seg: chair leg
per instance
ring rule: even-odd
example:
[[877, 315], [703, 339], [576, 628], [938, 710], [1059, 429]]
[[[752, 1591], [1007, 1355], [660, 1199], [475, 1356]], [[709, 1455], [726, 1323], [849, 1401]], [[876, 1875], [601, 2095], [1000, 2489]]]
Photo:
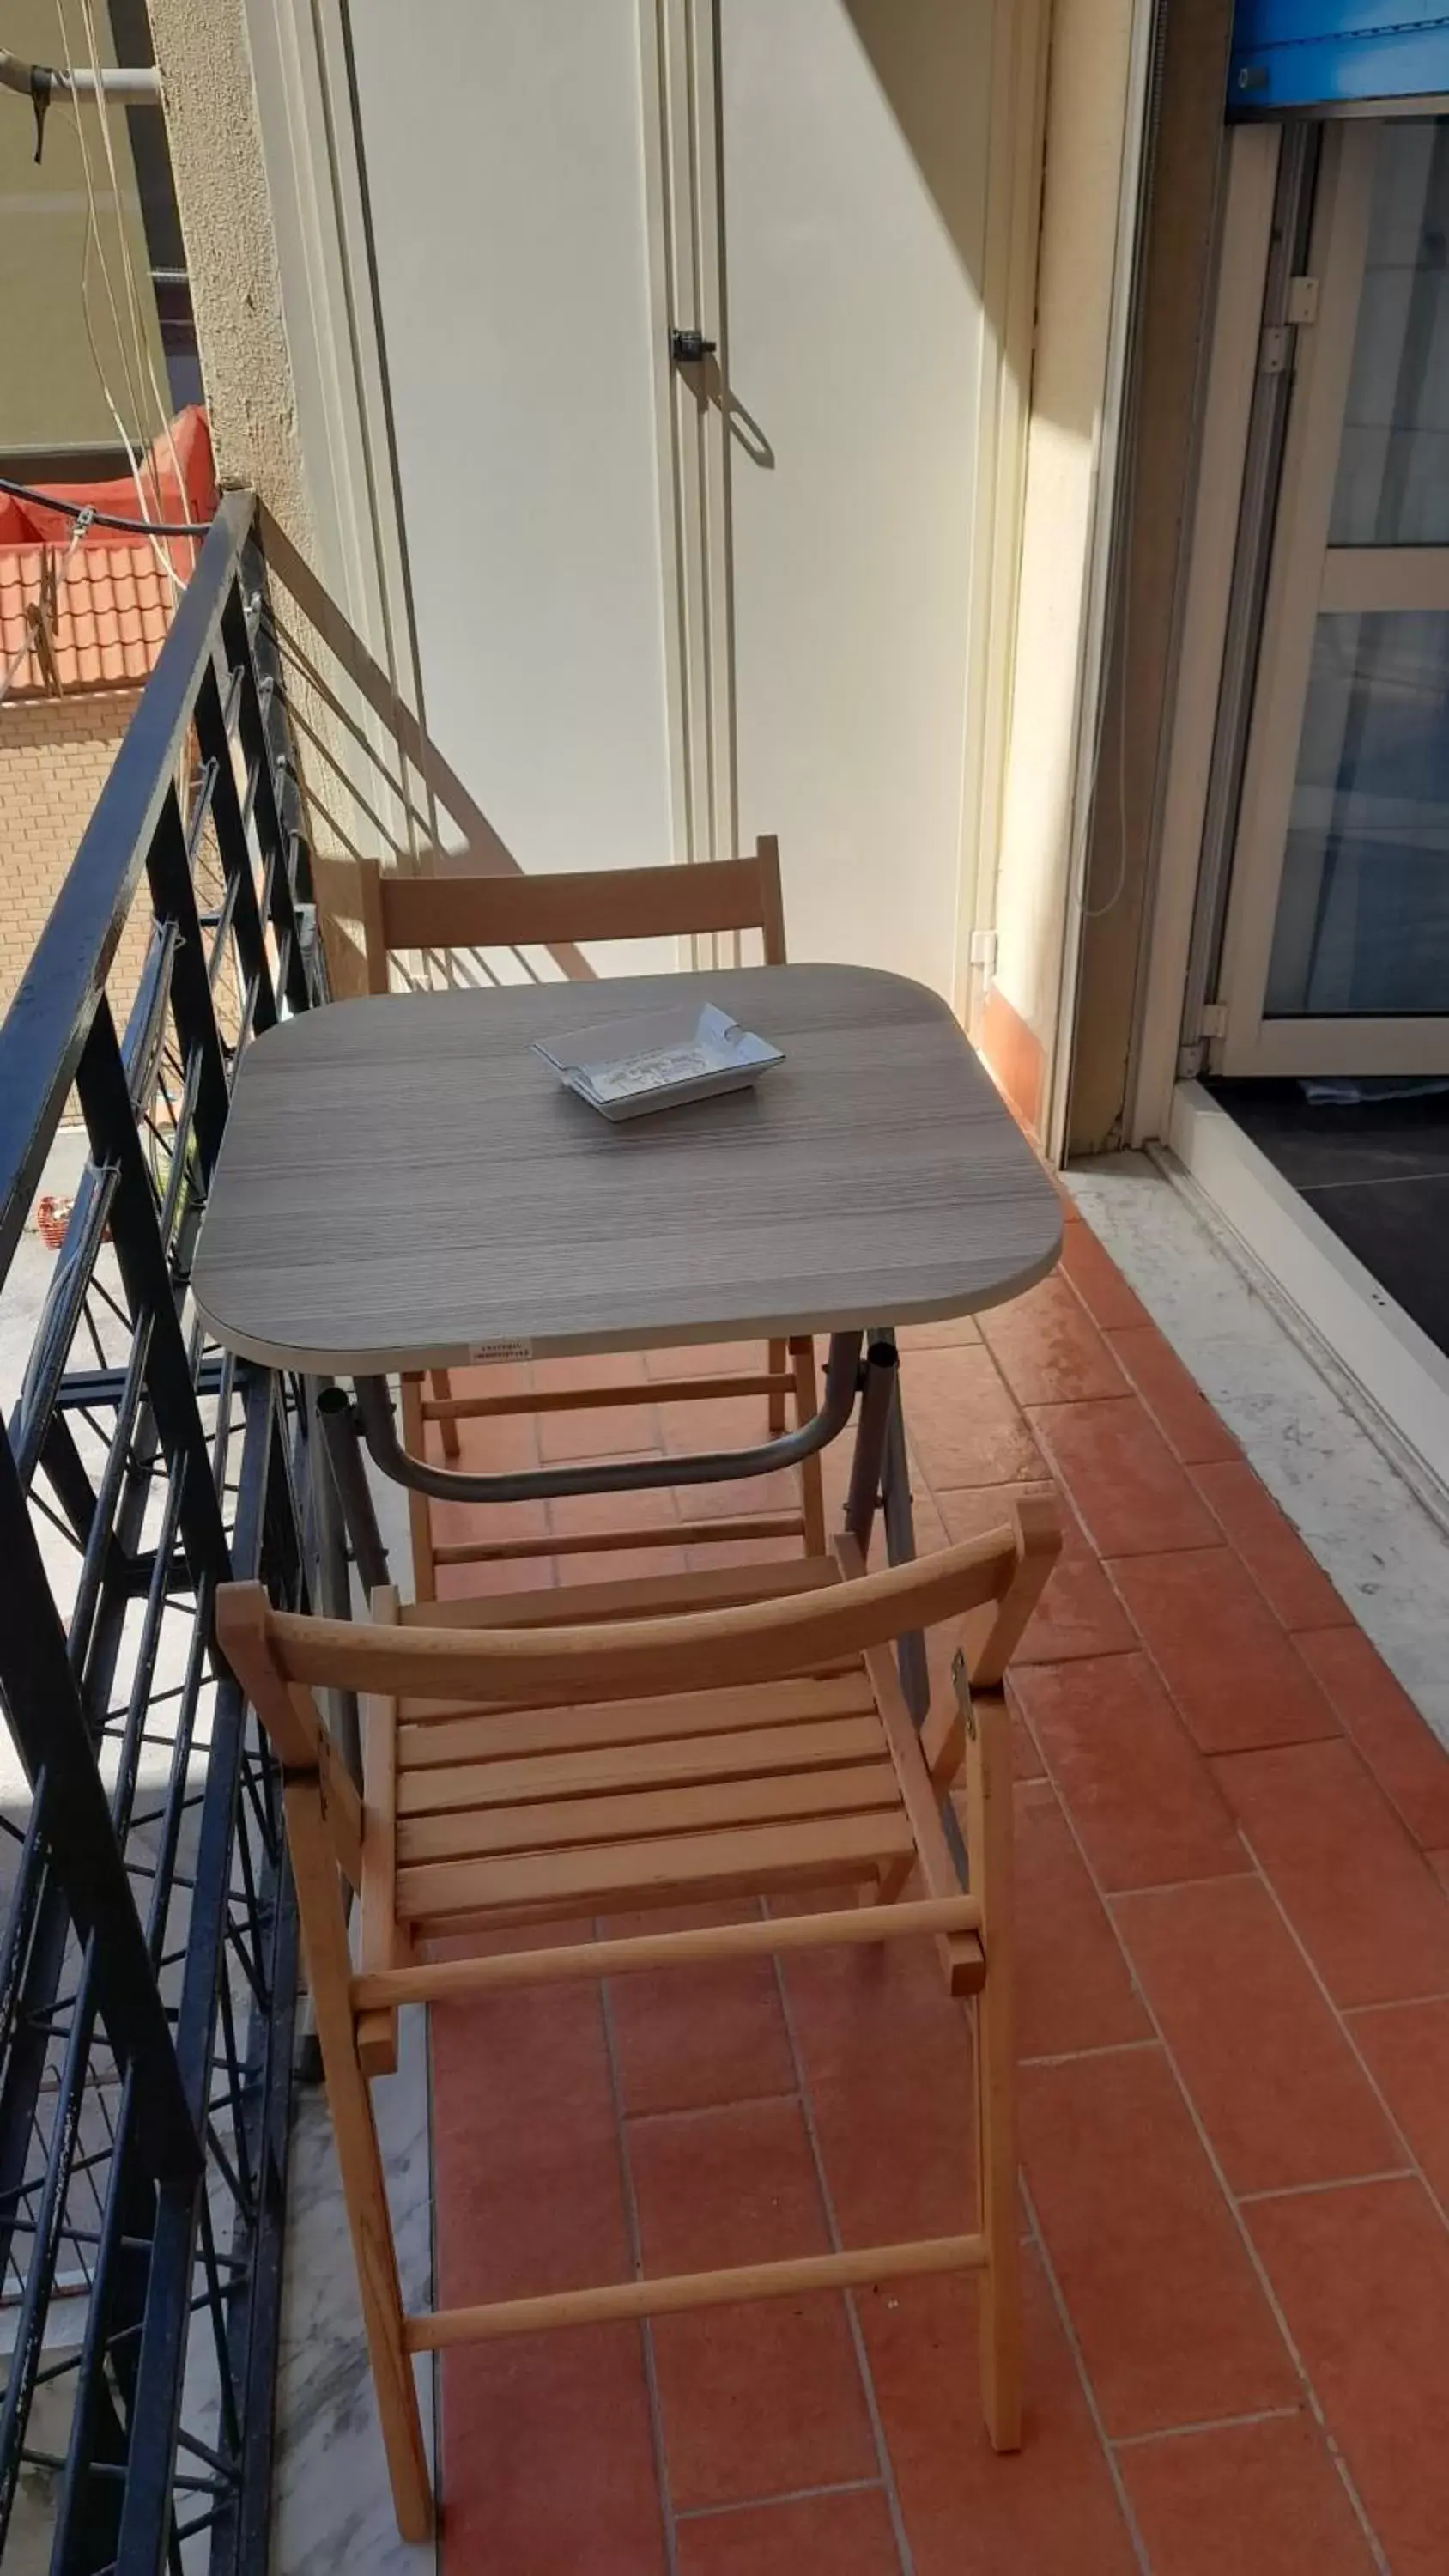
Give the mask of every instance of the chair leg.
[[1021, 2302], [1017, 2170], [1014, 1969], [1012, 1764], [1007, 1708], [1000, 1693], [982, 1693], [974, 1703], [966, 1751], [967, 1843], [973, 1890], [982, 1899], [986, 1978], [975, 1999], [977, 2117], [981, 2225], [989, 2256], [980, 2280], [980, 2370], [983, 2413], [990, 2441], [997, 2451], [1014, 2451], [1021, 2446]]
[[333, 1846], [326, 1827], [315, 1774], [290, 1780], [285, 1791], [286, 1831], [294, 1870], [307, 1967], [380, 2420], [399, 2534], [407, 2542], [425, 2541], [433, 2528], [433, 2500], [412, 2362], [405, 2343], [401, 2287], [369, 2086], [359, 2063], [348, 1986], [351, 1964]]
[[[787, 1397], [783, 1390], [777, 1389], [770, 1392], [768, 1399], [768, 1429], [771, 1437], [778, 1437], [785, 1432], [787, 1425]], [[787, 1347], [785, 1341], [772, 1341], [768, 1346], [767, 1367], [772, 1374], [784, 1373], [789, 1363]]]
[[[443, 1454], [446, 1460], [456, 1460], [460, 1454], [460, 1437], [457, 1423], [452, 1417], [444, 1417], [439, 1424]], [[434, 1401], [449, 1401], [451, 1396], [450, 1373], [445, 1367], [429, 1372]]]

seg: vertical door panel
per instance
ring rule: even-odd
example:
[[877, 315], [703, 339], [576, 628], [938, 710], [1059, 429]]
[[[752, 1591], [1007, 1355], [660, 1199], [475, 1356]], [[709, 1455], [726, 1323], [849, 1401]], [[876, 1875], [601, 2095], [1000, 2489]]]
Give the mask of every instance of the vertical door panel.
[[651, 310], [638, 0], [432, 0], [402, 13], [382, 0], [353, 0], [353, 20], [379, 274], [428, 720], [436, 738], [521, 864], [530, 871], [667, 862], [673, 855], [654, 373], [659, 318]]
[[991, 7], [983, 0], [719, 0], [740, 834], [780, 833], [791, 954], [875, 962], [950, 991], [959, 882], [976, 404], [979, 379]]

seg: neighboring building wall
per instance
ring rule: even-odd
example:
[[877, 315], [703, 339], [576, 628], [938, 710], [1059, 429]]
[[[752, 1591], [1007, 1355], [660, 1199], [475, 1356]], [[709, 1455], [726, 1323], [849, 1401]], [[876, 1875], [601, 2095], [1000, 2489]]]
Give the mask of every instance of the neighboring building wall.
[[[140, 693], [120, 691], [8, 702], [0, 710], [0, 1014], [8, 1009], [92, 812]], [[143, 899], [133, 910], [109, 988], [118, 1016], [128, 1007], [144, 957], [150, 929], [150, 912]]]
[[1092, 721], [1083, 692], [1083, 659], [1115, 273], [1135, 0], [1055, 0], [1051, 29], [1037, 307], [1010, 737], [995, 909], [997, 963], [979, 1020], [979, 1043], [1023, 1118], [1041, 1134], [1046, 1130], [1052, 1053], [1060, 1014], [1081, 722]]
[[[88, 213], [77, 112], [57, 103], [47, 115], [42, 160], [36, 167], [34, 122], [28, 100], [7, 90], [0, 93], [0, 304], [5, 318], [5, 357], [0, 369], [0, 452], [114, 444], [117, 433], [98, 368], [87, 341], [80, 283]], [[111, 111], [111, 144], [123, 187], [119, 231], [96, 111], [87, 109], [85, 133], [104, 249], [122, 322], [118, 332], [93, 250], [88, 301], [90, 326], [101, 368], [127, 431], [146, 445], [157, 426], [157, 403], [130, 334], [120, 252], [123, 235], [137, 281], [145, 353], [168, 410], [166, 374], [125, 114]], [[56, 0], [8, 0], [3, 19], [3, 43], [23, 60], [65, 67]], [[98, 5], [93, 13], [105, 61], [114, 62], [107, 10]], [[65, 19], [73, 49], [84, 43], [81, 14], [72, 7]]]

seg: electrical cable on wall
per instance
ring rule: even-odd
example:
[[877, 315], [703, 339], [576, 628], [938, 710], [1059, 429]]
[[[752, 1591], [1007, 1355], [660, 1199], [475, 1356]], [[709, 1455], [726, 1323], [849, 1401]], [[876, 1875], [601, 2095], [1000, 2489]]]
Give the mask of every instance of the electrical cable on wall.
[[85, 517], [89, 525], [121, 532], [158, 537], [204, 539], [209, 532], [209, 523], [185, 521], [172, 522], [147, 518], [134, 519], [81, 505], [39, 488], [0, 475], [0, 492], [19, 501], [58, 513], [73, 520]]

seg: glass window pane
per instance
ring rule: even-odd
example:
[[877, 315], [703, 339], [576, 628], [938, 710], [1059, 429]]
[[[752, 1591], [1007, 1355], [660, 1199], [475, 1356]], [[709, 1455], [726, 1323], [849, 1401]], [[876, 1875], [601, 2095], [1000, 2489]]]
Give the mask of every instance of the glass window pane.
[[1329, 613], [1318, 618], [1264, 1009], [1267, 1017], [1449, 1014], [1449, 612]]
[[1449, 544], [1449, 120], [1385, 123], [1378, 138], [1365, 269], [1330, 526], [1330, 545], [1393, 545]]

